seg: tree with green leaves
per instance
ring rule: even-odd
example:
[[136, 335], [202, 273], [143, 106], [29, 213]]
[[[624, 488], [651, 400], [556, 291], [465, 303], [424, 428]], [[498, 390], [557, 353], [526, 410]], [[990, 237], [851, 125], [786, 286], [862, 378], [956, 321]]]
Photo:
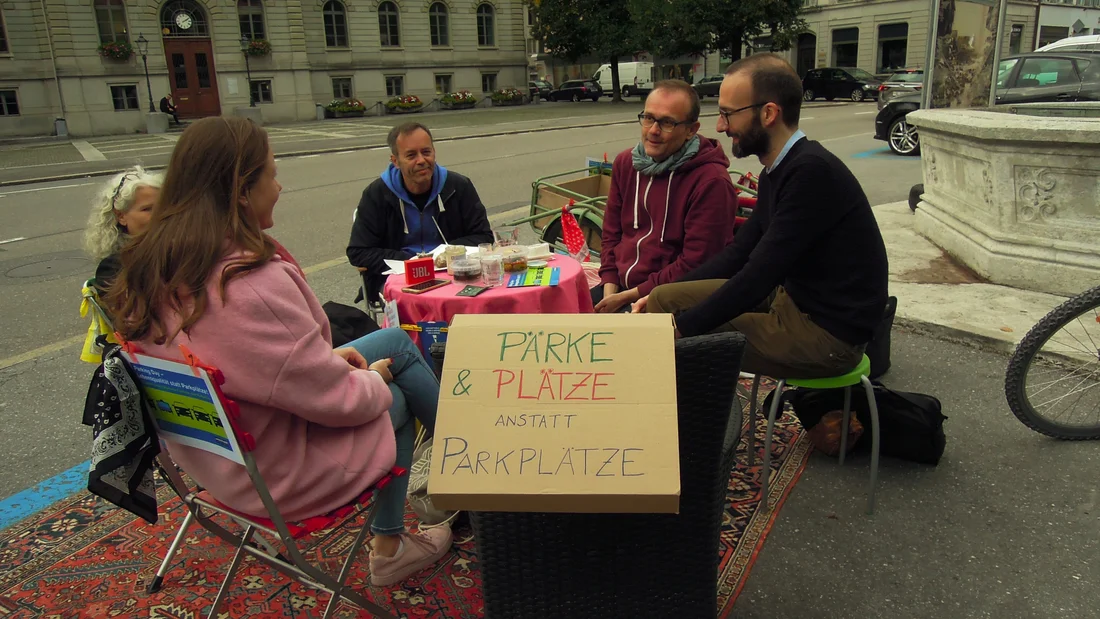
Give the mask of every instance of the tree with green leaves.
[[741, 58], [743, 44], [765, 34], [771, 35], [771, 51], [784, 51], [792, 48], [797, 41], [798, 35], [809, 30], [808, 24], [800, 16], [801, 0], [740, 0], [734, 3], [727, 0], [691, 0], [709, 3], [714, 18], [711, 22], [713, 30], [712, 50], [721, 52], [736, 61]]
[[621, 89], [618, 68], [619, 58], [629, 58], [645, 47], [640, 45], [639, 34], [629, 10], [629, 0], [533, 0], [531, 8], [535, 13], [534, 33], [543, 43], [548, 51], [555, 56], [574, 62], [583, 56], [593, 55], [609, 63], [611, 67], [613, 90], [613, 101], [621, 102]]

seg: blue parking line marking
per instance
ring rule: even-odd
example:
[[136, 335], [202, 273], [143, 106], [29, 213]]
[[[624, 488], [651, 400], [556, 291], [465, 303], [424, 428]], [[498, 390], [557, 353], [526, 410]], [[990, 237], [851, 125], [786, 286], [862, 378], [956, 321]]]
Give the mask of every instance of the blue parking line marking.
[[880, 153], [889, 152], [890, 148], [886, 146], [881, 147], [865, 151], [852, 155], [852, 158], [865, 158], [873, 156]]
[[90, 464], [89, 460], [0, 501], [0, 531], [43, 509], [56, 502], [86, 489]]

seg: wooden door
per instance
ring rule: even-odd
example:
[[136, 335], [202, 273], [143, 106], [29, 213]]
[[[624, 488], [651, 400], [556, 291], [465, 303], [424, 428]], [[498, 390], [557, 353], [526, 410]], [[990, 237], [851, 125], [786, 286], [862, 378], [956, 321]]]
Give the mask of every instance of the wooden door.
[[182, 118], [193, 118], [220, 115], [220, 104], [210, 39], [166, 39], [164, 43], [170, 83], [178, 114]]

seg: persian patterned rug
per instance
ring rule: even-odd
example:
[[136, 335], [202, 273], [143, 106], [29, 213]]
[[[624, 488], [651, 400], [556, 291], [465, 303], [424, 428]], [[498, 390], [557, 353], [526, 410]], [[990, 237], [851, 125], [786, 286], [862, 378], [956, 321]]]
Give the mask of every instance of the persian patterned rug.
[[[159, 594], [145, 593], [185, 514], [168, 486], [161, 485], [161, 520], [153, 526], [84, 492], [68, 498], [0, 532], [0, 619], [143, 617], [155, 619], [196, 619], [204, 617], [219, 588], [233, 550], [194, 524], [179, 549]], [[804, 468], [810, 452], [809, 440], [789, 409], [777, 422], [774, 450], [770, 509], [760, 510], [758, 477], [745, 470], [745, 440], [740, 445], [737, 468], [731, 476], [728, 495], [731, 503], [724, 517], [720, 540], [719, 617], [728, 617], [778, 513]], [[481, 582], [472, 534], [468, 527], [458, 527], [452, 551], [435, 567], [395, 587], [370, 588], [365, 552], [353, 571], [348, 583], [402, 618], [470, 618], [483, 616]], [[329, 596], [293, 582], [248, 558], [238, 572], [220, 616], [235, 618], [320, 618]], [[312, 556], [337, 567], [358, 528], [354, 523], [334, 533], [318, 532], [320, 541]], [[334, 615], [344, 618], [363, 616], [359, 608], [343, 603]], [[758, 423], [756, 447], [759, 455], [766, 423]]]

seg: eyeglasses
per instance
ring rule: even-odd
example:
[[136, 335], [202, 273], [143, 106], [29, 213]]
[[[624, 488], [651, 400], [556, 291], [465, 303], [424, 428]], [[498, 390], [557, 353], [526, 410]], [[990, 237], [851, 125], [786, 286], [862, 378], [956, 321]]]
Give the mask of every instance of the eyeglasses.
[[745, 110], [761, 107], [767, 105], [768, 102], [762, 102], [746, 106], [730, 111], [725, 111], [719, 110], [718, 114], [728, 125], [730, 122], [730, 117]]
[[643, 128], [647, 129], [651, 128], [654, 124], [658, 124], [662, 132], [668, 133], [674, 130], [677, 126], [684, 125], [690, 125], [695, 121], [678, 121], [668, 118], [659, 119], [643, 112], [638, 115], [639, 122]]
[[126, 181], [131, 177], [136, 175], [128, 173], [123, 176], [118, 185], [113, 193], [111, 200], [111, 204], [112, 210], [117, 210], [116, 206], [116, 202], [123, 188]]

